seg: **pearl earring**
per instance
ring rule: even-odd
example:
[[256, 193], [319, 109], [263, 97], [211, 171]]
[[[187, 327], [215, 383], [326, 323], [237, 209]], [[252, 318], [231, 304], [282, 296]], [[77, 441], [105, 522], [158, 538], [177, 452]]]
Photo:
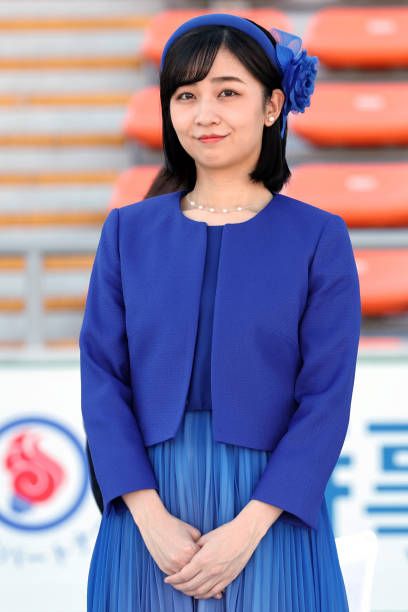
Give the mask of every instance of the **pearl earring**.
[[272, 115], [269, 115], [268, 117], [269, 121], [273, 122], [275, 119]]

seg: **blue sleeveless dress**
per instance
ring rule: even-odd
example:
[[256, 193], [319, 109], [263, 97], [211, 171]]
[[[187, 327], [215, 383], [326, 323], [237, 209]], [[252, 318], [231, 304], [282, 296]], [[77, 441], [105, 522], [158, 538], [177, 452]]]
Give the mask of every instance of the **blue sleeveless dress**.
[[[87, 612], [349, 612], [346, 593], [326, 501], [322, 504], [318, 530], [296, 525], [279, 519], [269, 529], [239, 575], [226, 587], [222, 598], [196, 599], [163, 582], [165, 576], [150, 554], [122, 497], [118, 497], [103, 512], [89, 570], [87, 597]], [[210, 369], [211, 336], [219, 252], [224, 226], [208, 226], [206, 258], [194, 359], [188, 395], [181, 425], [175, 437], [147, 448], [160, 488], [159, 494], [169, 512], [196, 527], [203, 534], [234, 518], [248, 502], [253, 490], [267, 463], [271, 452], [216, 442], [212, 437]]]

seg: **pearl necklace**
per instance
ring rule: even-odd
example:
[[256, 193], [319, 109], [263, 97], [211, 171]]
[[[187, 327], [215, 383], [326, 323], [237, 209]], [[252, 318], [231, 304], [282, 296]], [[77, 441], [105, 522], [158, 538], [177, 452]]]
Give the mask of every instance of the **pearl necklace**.
[[201, 210], [206, 210], [210, 212], [219, 212], [226, 213], [245, 210], [251, 210], [254, 212], [258, 212], [263, 209], [253, 210], [253, 204], [246, 207], [242, 206], [238, 206], [231, 208], [224, 208], [220, 210], [213, 207], [209, 207], [196, 203], [190, 199], [188, 195], [186, 195], [186, 198], [193, 208], [197, 208]]

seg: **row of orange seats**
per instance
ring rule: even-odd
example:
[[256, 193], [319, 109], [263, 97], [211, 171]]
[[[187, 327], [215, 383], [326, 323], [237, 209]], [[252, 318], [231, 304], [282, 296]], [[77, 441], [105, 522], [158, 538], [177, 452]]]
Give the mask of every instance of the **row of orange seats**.
[[[408, 9], [403, 6], [385, 6], [379, 7], [327, 7], [315, 10], [308, 23], [302, 40], [310, 55], [318, 55], [321, 63], [333, 68], [382, 68], [405, 67], [408, 62]], [[164, 11], [154, 16], [147, 27], [142, 49], [143, 55], [157, 65], [159, 65], [164, 44], [173, 31], [185, 21], [197, 15], [215, 12], [210, 10], [181, 9]], [[268, 29], [272, 24], [278, 28], [289, 31], [293, 29], [291, 21], [284, 12], [270, 8], [231, 10], [227, 11], [253, 20]]]
[[[382, 164], [334, 164], [307, 164], [297, 166], [289, 182], [283, 189], [282, 193], [304, 201], [341, 215], [349, 226], [377, 227], [407, 225], [408, 209], [406, 204], [408, 186], [405, 178], [408, 173], [408, 163]], [[408, 312], [408, 248], [371, 248], [363, 249], [354, 249], [360, 282], [363, 316], [380, 316]], [[132, 167], [121, 173], [114, 187], [109, 208], [123, 206], [143, 199], [160, 168], [158, 165]], [[316, 185], [319, 185], [319, 197], [316, 196]]]
[[[294, 198], [305, 201], [343, 217], [350, 228], [367, 228], [400, 227], [408, 226], [408, 180], [408, 162], [368, 163], [343, 163], [325, 162], [298, 164], [292, 171], [292, 176], [281, 192]], [[137, 166], [124, 171], [119, 176], [115, 184], [109, 207], [117, 207], [141, 200], [147, 191], [157, 172], [159, 166]]]
[[[372, 147], [377, 146], [404, 146], [408, 144], [408, 83], [396, 82], [357, 83], [353, 82], [321, 82], [317, 80], [311, 106], [303, 113], [288, 115], [288, 127], [293, 133], [314, 145], [330, 147], [339, 146], [355, 147], [360, 146]], [[162, 147], [161, 116], [159, 86], [151, 85], [135, 92], [130, 99], [123, 123], [123, 131], [126, 136], [142, 145], [157, 149]]]
[[[289, 115], [288, 122], [291, 130], [299, 136], [318, 146], [399, 146], [408, 144], [408, 83], [383, 81], [375, 82], [321, 82], [318, 78], [311, 107], [305, 113]], [[408, 7], [326, 7], [315, 12], [309, 22], [302, 40], [310, 55], [317, 55], [321, 64], [331, 68], [388, 68], [405, 67], [408, 63]], [[159, 92], [158, 87], [152, 86], [136, 92], [129, 104], [123, 127], [125, 134], [142, 144], [155, 148], [161, 147], [161, 122]], [[146, 29], [141, 51], [143, 58], [158, 66], [165, 43], [173, 31], [186, 20], [197, 15], [212, 12], [208, 10], [166, 10], [152, 18]], [[263, 8], [230, 11], [236, 14], [252, 19], [268, 29], [272, 24], [276, 27], [290, 31], [292, 27], [288, 15], [276, 9]]]

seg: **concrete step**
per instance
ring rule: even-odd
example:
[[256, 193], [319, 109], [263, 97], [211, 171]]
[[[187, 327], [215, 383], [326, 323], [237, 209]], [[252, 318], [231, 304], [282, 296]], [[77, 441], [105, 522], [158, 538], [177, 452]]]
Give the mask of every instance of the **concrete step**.
[[97, 146], [63, 147], [57, 148], [50, 146], [38, 148], [34, 147], [0, 147], [0, 177], [11, 173], [14, 175], [18, 174], [51, 172], [94, 170], [112, 171], [125, 169], [133, 164], [133, 158], [129, 151], [126, 147], [110, 146]]
[[129, 69], [110, 69], [98, 70], [86, 68], [65, 70], [63, 76], [60, 69], [49, 69], [45, 71], [37, 69], [15, 70], [4, 70], [0, 76], [0, 94], [23, 93], [68, 93], [118, 91], [132, 93], [147, 84], [146, 76], [141, 70]]
[[113, 185], [90, 185], [80, 184], [55, 186], [51, 185], [44, 185], [40, 186], [26, 185], [11, 187], [4, 187], [0, 186], [0, 214], [15, 214], [17, 211], [22, 214], [40, 210], [43, 213], [61, 211], [66, 213], [87, 212], [102, 212], [106, 211], [112, 191]]
[[[83, 312], [56, 313], [48, 314], [42, 321], [42, 331], [44, 338], [55, 341], [63, 338], [75, 340], [78, 336], [83, 318]], [[0, 312], [0, 342], [2, 346], [4, 342], [18, 342], [26, 343], [27, 339], [27, 317], [22, 313], [14, 313], [3, 315]]]
[[51, 134], [55, 135], [79, 133], [94, 134], [105, 134], [116, 135], [121, 134], [123, 121], [126, 109], [122, 107], [57, 107], [48, 107], [34, 106], [28, 107], [24, 106], [20, 108], [10, 108], [0, 107], [0, 135], [35, 134]]
[[64, 17], [91, 16], [97, 17], [101, 16], [136, 15], [144, 15], [153, 14], [162, 9], [165, 3], [161, 0], [138, 1], [130, 0], [90, 0], [85, 1], [81, 0], [40, 0], [25, 0], [11, 1], [3, 0], [0, 4], [0, 16], [8, 19], [14, 17], [25, 18], [23, 19], [56, 16]]
[[[90, 269], [82, 272], [77, 271], [69, 272], [57, 272], [53, 273], [49, 272], [43, 273], [42, 278], [42, 293], [43, 297], [62, 296], [81, 296], [86, 289], [89, 279]], [[12, 296], [24, 300], [26, 287], [25, 280], [25, 274], [21, 272], [7, 272], [7, 274], [0, 272], [2, 281], [0, 285], [0, 299], [7, 297], [8, 298]]]
[[139, 29], [127, 30], [115, 29], [100, 31], [91, 30], [59, 31], [43, 31], [39, 30], [31, 31], [18, 30], [14, 31], [9, 29], [5, 32], [1, 30], [1, 20], [0, 23], [2, 64], [8, 58], [28, 58], [32, 60], [36, 58], [59, 57], [70, 57], [74, 58], [84, 57], [111, 56], [118, 57], [137, 53], [144, 35], [143, 31]]

